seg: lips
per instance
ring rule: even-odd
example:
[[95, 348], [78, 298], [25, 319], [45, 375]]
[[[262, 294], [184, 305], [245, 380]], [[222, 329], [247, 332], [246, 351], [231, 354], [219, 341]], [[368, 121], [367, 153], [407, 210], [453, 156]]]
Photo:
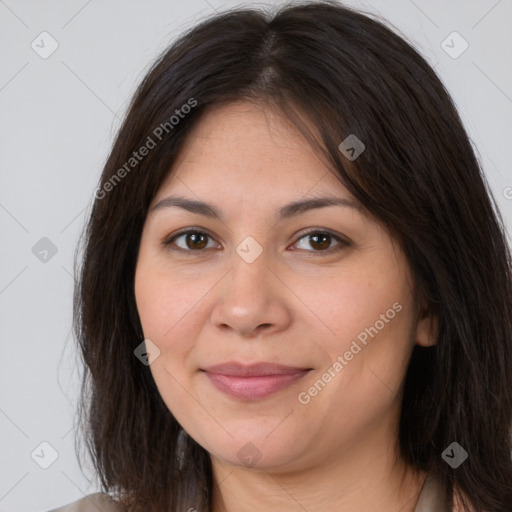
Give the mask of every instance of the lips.
[[297, 380], [305, 376], [312, 368], [295, 367], [265, 362], [246, 365], [235, 362], [228, 362], [221, 364], [207, 367], [201, 370], [215, 387], [222, 392], [233, 397], [244, 400], [256, 400], [264, 398], [287, 387]]
[[287, 375], [295, 373], [299, 371], [306, 371], [311, 369], [288, 366], [272, 363], [263, 362], [246, 365], [234, 362], [228, 362], [226, 363], [220, 364], [204, 368], [203, 370], [211, 373], [234, 376], [246, 377], [274, 375]]

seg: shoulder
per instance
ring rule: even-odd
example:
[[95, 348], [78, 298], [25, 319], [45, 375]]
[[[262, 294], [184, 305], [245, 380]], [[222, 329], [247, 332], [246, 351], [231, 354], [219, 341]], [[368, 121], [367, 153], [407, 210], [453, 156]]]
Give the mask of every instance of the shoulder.
[[438, 477], [430, 473], [425, 479], [414, 512], [455, 512], [450, 504], [446, 500], [444, 496], [441, 482]]
[[113, 500], [108, 494], [99, 492], [97, 493], [91, 494], [64, 506], [54, 509], [48, 512], [122, 512], [125, 510], [121, 504]]
[[413, 512], [428, 512], [432, 511], [441, 512], [476, 512], [472, 505], [465, 509], [462, 503], [461, 496], [467, 497], [455, 484], [450, 502], [451, 503], [446, 502], [443, 496], [443, 493], [441, 481], [436, 477], [430, 474], [426, 479], [416, 508]]

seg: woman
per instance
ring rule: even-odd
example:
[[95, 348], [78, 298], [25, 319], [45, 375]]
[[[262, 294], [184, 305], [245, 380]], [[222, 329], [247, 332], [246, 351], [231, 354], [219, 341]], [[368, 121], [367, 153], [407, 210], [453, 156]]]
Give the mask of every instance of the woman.
[[139, 86], [104, 169], [85, 237], [85, 251], [75, 303], [76, 331], [86, 368], [81, 411], [87, 443], [104, 490], [58, 510], [196, 511], [313, 510], [432, 512], [453, 511], [506, 512], [512, 507], [511, 408], [512, 403], [510, 257], [502, 224], [465, 131], [448, 93], [426, 61], [405, 41], [376, 20], [332, 2], [311, 2], [285, 7], [270, 18], [258, 10], [237, 10], [211, 17], [180, 38], [159, 59]]

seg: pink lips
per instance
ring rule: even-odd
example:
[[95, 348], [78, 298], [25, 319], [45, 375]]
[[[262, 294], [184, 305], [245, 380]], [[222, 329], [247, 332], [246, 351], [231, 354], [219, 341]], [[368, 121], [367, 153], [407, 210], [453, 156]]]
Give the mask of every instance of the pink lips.
[[236, 398], [248, 400], [255, 400], [264, 398], [290, 385], [296, 380], [302, 377], [309, 372], [309, 368], [299, 368], [270, 363], [258, 363], [250, 365], [245, 365], [234, 362], [229, 362], [222, 364], [213, 366], [202, 369], [202, 370], [216, 388], [225, 393]]

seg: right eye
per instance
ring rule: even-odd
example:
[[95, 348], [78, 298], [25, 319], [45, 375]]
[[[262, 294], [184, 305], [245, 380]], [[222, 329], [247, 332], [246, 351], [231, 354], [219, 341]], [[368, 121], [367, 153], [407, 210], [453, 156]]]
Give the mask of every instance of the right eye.
[[[213, 242], [213, 238], [206, 232], [198, 230], [189, 230], [182, 231], [165, 240], [162, 244], [171, 250], [175, 250], [186, 253], [195, 253], [204, 252], [204, 249], [213, 248], [207, 244], [209, 237]], [[216, 247], [214, 242], [213, 247]]]

